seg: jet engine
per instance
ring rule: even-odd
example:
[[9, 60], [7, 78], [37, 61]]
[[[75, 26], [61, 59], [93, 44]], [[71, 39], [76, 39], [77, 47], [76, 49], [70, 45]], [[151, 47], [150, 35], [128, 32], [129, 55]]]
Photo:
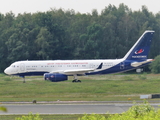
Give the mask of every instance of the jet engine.
[[44, 75], [44, 79], [47, 80], [49, 80], [53, 82], [56, 82], [68, 80], [68, 76], [63, 74], [55, 73], [45, 73]]

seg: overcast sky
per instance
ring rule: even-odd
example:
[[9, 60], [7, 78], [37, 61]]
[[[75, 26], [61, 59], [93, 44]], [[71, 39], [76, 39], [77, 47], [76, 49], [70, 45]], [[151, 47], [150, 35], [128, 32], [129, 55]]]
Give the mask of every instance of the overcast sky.
[[72, 9], [74, 9], [77, 13], [78, 11], [81, 13], [92, 13], [90, 12], [94, 9], [97, 9], [99, 13], [107, 6], [110, 4], [117, 6], [121, 3], [123, 3], [133, 10], [140, 10], [142, 6], [143, 5], [147, 6], [147, 7], [150, 12], [157, 13], [160, 11], [160, 1], [158, 0], [119, 0], [0, 0], [0, 13], [5, 14], [8, 12], [12, 11], [15, 14], [21, 13], [23, 14], [24, 12], [29, 13], [34, 13], [39, 11], [44, 12], [50, 10], [51, 8], [55, 8], [57, 9], [61, 8], [65, 10]]

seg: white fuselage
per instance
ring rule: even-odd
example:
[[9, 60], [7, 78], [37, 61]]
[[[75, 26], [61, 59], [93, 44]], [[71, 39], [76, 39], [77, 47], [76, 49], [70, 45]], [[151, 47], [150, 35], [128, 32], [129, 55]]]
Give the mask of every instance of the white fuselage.
[[[83, 70], [88, 70], [88, 72], [92, 72], [89, 70], [92, 70], [93, 72], [98, 71], [105, 70], [103, 69], [108, 69], [118, 64], [124, 60], [122, 59], [119, 59], [115, 60], [56, 60], [32, 61], [19, 61], [12, 64], [7, 68], [6, 67], [5, 73], [10, 74], [8, 75], [23, 73], [39, 72], [60, 73], [64, 73], [68, 75], [73, 75], [77, 69], [79, 72], [80, 75], [82, 73], [79, 71], [82, 71], [83, 74]], [[102, 63], [103, 63], [102, 68], [96, 70], [96, 68]], [[65, 73], [66, 69], [68, 72], [68, 70], [72, 71], [73, 69], [73, 73], [71, 72]]]

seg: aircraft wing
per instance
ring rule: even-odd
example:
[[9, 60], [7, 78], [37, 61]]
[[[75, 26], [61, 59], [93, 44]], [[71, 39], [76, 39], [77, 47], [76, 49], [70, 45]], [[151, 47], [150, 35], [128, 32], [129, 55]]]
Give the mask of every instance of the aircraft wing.
[[139, 62], [135, 62], [131, 63], [132, 68], [133, 67], [137, 67], [146, 63], [152, 62], [154, 60], [152, 59], [148, 59], [145, 61]]
[[101, 69], [103, 64], [102, 62], [97, 68], [85, 69], [73, 69], [61, 71], [53, 71], [50, 73], [60, 73], [68, 75], [80, 74], [84, 74], [89, 72], [94, 71], [98, 69]]
[[64, 74], [82, 74], [96, 70], [94, 69], [76, 69], [74, 70], [66, 70], [65, 69]]

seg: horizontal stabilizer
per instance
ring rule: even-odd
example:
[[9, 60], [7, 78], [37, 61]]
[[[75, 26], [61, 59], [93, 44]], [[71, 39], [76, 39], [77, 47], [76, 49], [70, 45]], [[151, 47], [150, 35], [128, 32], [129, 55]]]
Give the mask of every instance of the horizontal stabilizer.
[[153, 59], [148, 59], [145, 61], [139, 62], [135, 62], [131, 63], [132, 68], [133, 67], [137, 67], [142, 65], [153, 61]]

